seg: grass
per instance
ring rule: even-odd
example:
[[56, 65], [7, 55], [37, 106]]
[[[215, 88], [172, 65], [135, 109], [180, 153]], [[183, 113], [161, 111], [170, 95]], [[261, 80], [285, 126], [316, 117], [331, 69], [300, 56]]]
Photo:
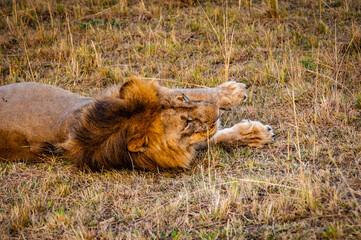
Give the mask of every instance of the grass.
[[190, 169], [155, 172], [125, 170], [85, 174], [79, 171], [66, 159], [51, 157], [38, 164], [2, 162], [0, 169], [0, 239], [89, 239], [93, 238], [114, 239], [325, 239], [361, 239], [361, 80], [361, 2], [347, 0], [261, 1], [243, 0], [231, 2], [221, 1], [159, 1], [93, 0], [89, 1], [21, 0], [5, 0], [0, 2], [0, 85], [17, 82], [32, 81], [52, 84], [77, 93], [91, 96], [101, 89], [133, 75], [156, 79], [170, 87], [214, 86], [227, 80], [241, 81], [251, 85], [248, 101], [235, 109], [221, 114], [224, 125], [230, 126], [246, 118], [272, 125], [278, 136], [274, 144], [261, 148], [243, 148], [225, 149], [214, 147], [198, 154]]

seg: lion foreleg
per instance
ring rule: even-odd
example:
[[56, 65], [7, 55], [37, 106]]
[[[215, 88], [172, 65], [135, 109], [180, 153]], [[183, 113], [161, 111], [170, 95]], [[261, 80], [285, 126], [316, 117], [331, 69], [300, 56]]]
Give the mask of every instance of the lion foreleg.
[[229, 81], [222, 84], [214, 88], [198, 89], [172, 89], [175, 91], [180, 92], [186, 95], [190, 99], [195, 101], [199, 100], [211, 102], [215, 104], [220, 108], [224, 109], [233, 107], [237, 105], [242, 101], [244, 101], [247, 97], [246, 91], [247, 89], [246, 85], [242, 83], [238, 83], [233, 81]]

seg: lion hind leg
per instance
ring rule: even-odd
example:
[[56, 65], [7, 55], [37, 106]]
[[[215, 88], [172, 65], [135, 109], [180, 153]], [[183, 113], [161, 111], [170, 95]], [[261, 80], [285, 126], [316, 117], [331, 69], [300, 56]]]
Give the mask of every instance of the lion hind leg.
[[275, 134], [273, 132], [272, 128], [269, 126], [256, 121], [244, 120], [242, 122], [237, 124], [230, 128], [226, 128], [217, 132], [213, 137], [212, 141], [218, 144], [223, 145], [227, 147], [238, 146], [261, 146], [265, 145], [274, 141]]

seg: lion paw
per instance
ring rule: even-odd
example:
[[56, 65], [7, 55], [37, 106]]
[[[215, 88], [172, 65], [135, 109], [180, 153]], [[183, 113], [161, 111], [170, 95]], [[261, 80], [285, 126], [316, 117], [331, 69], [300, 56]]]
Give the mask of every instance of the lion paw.
[[216, 103], [220, 108], [230, 108], [236, 106], [242, 101], [246, 100], [247, 96], [246, 92], [247, 88], [245, 84], [241, 83], [238, 83], [234, 81], [229, 81], [220, 85], [215, 88], [217, 90], [218, 94], [218, 99]]
[[214, 136], [215, 143], [219, 143], [223, 145], [230, 146], [238, 145], [239, 146], [262, 146], [270, 143], [274, 141], [275, 135], [271, 127], [267, 125], [263, 125], [261, 122], [247, 120], [243, 120], [242, 122], [235, 125], [233, 127], [224, 129], [218, 132]]
[[238, 141], [244, 145], [253, 146], [262, 146], [270, 143], [274, 141], [275, 135], [272, 129], [269, 125], [265, 125], [257, 121], [243, 120], [241, 123], [237, 124], [233, 127], [235, 131], [239, 134], [239, 138]]

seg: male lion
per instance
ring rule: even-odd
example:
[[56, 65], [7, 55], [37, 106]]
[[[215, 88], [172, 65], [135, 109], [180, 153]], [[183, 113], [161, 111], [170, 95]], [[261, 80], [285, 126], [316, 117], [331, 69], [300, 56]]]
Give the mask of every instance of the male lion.
[[228, 81], [212, 89], [169, 89], [151, 81], [145, 81], [133, 78], [120, 87], [114, 87], [105, 92], [101, 96], [94, 98], [83, 97], [53, 86], [37, 83], [17, 83], [0, 87], [0, 159], [12, 161], [18, 160], [35, 161], [43, 154], [52, 151], [62, 153], [74, 162], [78, 167], [95, 171], [100, 170], [125, 167], [143, 169], [170, 168], [180, 167], [187, 168], [196, 149], [207, 146], [207, 142], [229, 146], [238, 145], [261, 146], [273, 141], [274, 135], [271, 128], [260, 123], [246, 120], [231, 127], [222, 130], [218, 129], [219, 108], [229, 108], [238, 104], [247, 97], [245, 84]]

